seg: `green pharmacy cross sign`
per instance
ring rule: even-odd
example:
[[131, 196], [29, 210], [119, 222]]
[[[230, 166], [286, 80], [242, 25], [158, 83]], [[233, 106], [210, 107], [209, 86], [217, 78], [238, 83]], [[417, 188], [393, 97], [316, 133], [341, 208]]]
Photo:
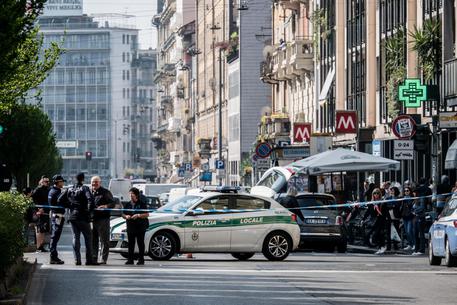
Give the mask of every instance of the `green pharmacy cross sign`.
[[420, 79], [406, 79], [403, 85], [400, 85], [398, 91], [399, 100], [403, 102], [406, 108], [419, 108], [422, 102], [427, 100], [427, 86], [421, 84]]

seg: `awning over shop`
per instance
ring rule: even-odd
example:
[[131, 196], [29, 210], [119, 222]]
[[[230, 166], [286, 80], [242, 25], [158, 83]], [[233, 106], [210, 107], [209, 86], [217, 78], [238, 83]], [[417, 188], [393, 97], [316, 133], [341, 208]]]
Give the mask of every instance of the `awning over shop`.
[[400, 162], [398, 161], [376, 156], [361, 152], [339, 148], [335, 150], [331, 150], [294, 162], [289, 165], [297, 168], [297, 172], [301, 172], [311, 175], [315, 175], [325, 173], [339, 172], [356, 171], [380, 171], [399, 170], [400, 166]]
[[450, 147], [448, 149], [445, 160], [445, 169], [456, 169], [457, 167], [457, 140], [454, 140], [454, 141]]

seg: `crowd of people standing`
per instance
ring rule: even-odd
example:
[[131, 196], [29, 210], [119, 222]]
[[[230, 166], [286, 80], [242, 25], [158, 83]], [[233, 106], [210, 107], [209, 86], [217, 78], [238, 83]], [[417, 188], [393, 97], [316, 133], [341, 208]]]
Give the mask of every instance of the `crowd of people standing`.
[[411, 251], [412, 255], [421, 255], [425, 253], [425, 236], [427, 225], [426, 215], [429, 215], [433, 219], [439, 215], [443, 209], [447, 199], [450, 198], [452, 192], [457, 191], [457, 184], [452, 188], [448, 176], [442, 176], [441, 181], [436, 190], [436, 196], [432, 196], [432, 189], [426, 178], [422, 178], [415, 184], [407, 181], [403, 184], [386, 182], [380, 188], [373, 183], [366, 182], [364, 186], [363, 201], [372, 203], [367, 205], [367, 209], [362, 219], [363, 223], [371, 222], [372, 226], [365, 235], [367, 244], [378, 245], [378, 250], [375, 254], [382, 254], [387, 251], [398, 250], [402, 244], [404, 251]]

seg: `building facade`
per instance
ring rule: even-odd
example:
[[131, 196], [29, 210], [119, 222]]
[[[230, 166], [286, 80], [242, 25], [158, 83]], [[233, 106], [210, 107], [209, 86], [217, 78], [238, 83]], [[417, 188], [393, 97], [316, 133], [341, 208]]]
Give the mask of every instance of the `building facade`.
[[131, 167], [132, 161], [130, 153], [131, 148], [130, 117], [130, 98], [132, 91], [131, 80], [131, 61], [134, 57], [138, 47], [137, 41], [138, 31], [134, 29], [110, 27], [108, 23], [101, 25], [82, 13], [80, 15], [66, 16], [53, 16], [45, 15], [39, 19], [40, 31], [44, 36], [44, 47], [53, 42], [61, 43], [65, 51], [61, 56], [59, 63], [40, 87], [42, 91], [42, 101], [43, 109], [51, 119], [64, 163], [62, 173], [67, 179], [79, 172], [85, 172], [89, 175], [99, 175], [104, 179], [111, 177], [123, 176], [125, 168]]

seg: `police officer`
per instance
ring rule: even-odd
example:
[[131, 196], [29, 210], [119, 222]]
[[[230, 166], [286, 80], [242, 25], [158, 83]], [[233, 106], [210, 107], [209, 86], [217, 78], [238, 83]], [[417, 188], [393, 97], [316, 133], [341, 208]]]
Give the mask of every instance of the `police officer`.
[[60, 196], [58, 201], [60, 205], [67, 206], [70, 210], [70, 216], [69, 220], [72, 228], [73, 236], [73, 250], [76, 265], [81, 265], [80, 242], [80, 235], [83, 234], [85, 242], [86, 252], [86, 265], [99, 265], [93, 261], [92, 250], [92, 235], [90, 225], [90, 214], [94, 209], [94, 199], [89, 187], [84, 185], [84, 173], [80, 173], [75, 176], [77, 182], [64, 193], [64, 195]]
[[63, 264], [65, 262], [58, 258], [57, 245], [61, 235], [63, 228], [64, 224], [64, 220], [65, 208], [54, 208], [59, 205], [58, 203], [58, 199], [62, 191], [65, 181], [61, 175], [56, 175], [52, 178], [54, 184], [48, 194], [48, 203], [50, 206], [54, 206], [51, 211], [51, 231], [50, 254], [50, 264]]
[[101, 256], [102, 260], [99, 264], [106, 264], [109, 252], [110, 232], [110, 212], [101, 210], [99, 209], [114, 208], [115, 204], [112, 193], [107, 189], [101, 186], [101, 179], [98, 175], [91, 178], [92, 195], [93, 193], [96, 210], [94, 211], [92, 235], [93, 247], [93, 261], [98, 262], [98, 258], [99, 242], [101, 245]]
[[130, 189], [130, 195], [131, 201], [124, 206], [125, 210], [134, 210], [132, 211], [123, 211], [122, 217], [126, 220], [127, 227], [128, 247], [128, 259], [125, 265], [131, 265], [134, 263], [134, 259], [135, 239], [138, 244], [139, 254], [137, 265], [144, 265], [144, 256], [145, 246], [144, 239], [146, 230], [149, 224], [148, 219], [149, 213], [145, 211], [148, 208], [146, 202], [142, 201], [140, 195], [140, 190], [134, 187]]

